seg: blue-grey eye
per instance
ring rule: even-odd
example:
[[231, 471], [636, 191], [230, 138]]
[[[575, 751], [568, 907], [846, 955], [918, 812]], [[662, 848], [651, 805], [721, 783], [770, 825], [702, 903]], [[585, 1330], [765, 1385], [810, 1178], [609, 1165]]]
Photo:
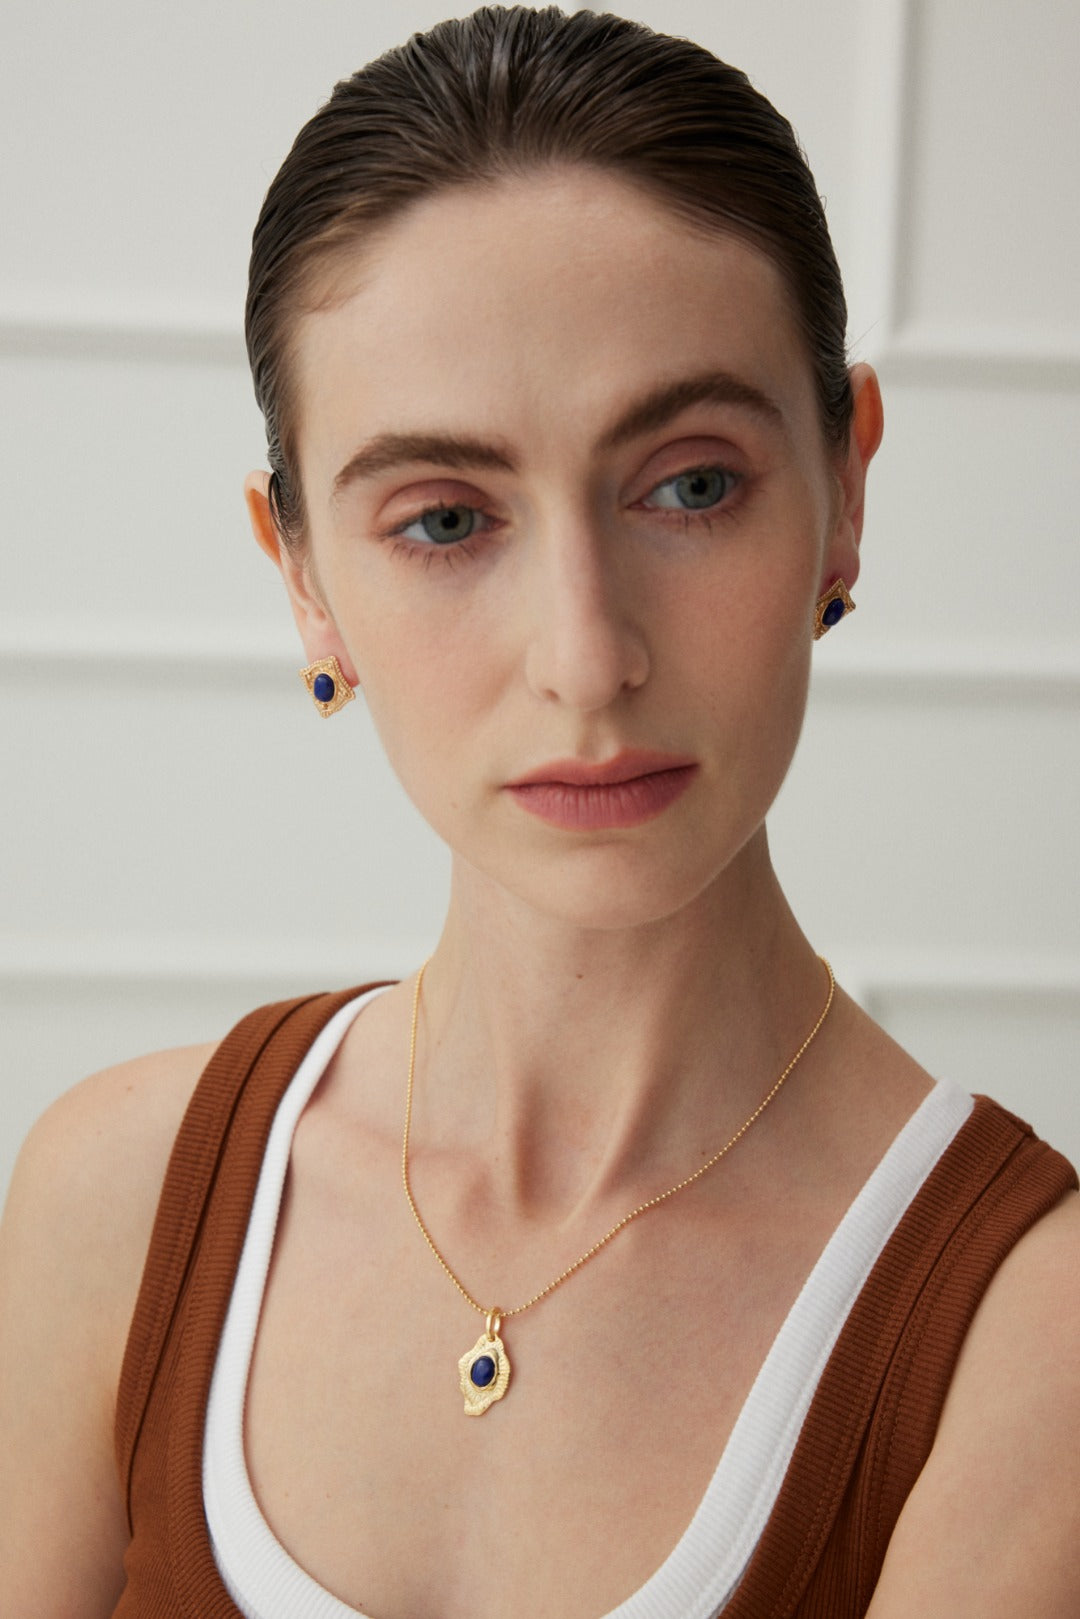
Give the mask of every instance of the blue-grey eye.
[[443, 545], [467, 539], [475, 530], [477, 518], [476, 508], [463, 504], [433, 508], [422, 514], [397, 532], [410, 539], [409, 530], [418, 525], [423, 529], [423, 537], [436, 544]]
[[729, 493], [735, 482], [735, 475], [721, 468], [708, 467], [689, 470], [658, 485], [652, 492], [652, 498], [660, 508], [679, 510], [704, 510], [716, 505]]

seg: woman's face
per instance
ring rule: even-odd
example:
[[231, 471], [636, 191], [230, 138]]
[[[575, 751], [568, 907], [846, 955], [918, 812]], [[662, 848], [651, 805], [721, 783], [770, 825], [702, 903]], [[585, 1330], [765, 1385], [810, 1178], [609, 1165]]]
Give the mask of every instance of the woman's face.
[[[310, 659], [336, 653], [349, 677], [358, 679], [391, 762], [410, 797], [467, 871], [552, 916], [614, 927], [667, 915], [702, 895], [755, 839], [791, 761], [804, 713], [816, 596], [839, 575], [854, 582], [867, 432], [840, 463], [824, 450], [811, 374], [776, 268], [765, 256], [733, 238], [697, 236], [628, 184], [602, 173], [568, 170], [443, 194], [416, 207], [345, 271], [335, 303], [301, 318], [297, 335], [300, 464], [309, 527], [305, 566], [279, 555]], [[685, 764], [676, 798], [629, 824], [566, 825], [580, 794], [515, 794], [507, 785], [556, 761], [606, 762], [628, 750], [650, 750]], [[249, 500], [261, 543], [275, 549], [258, 478], [250, 479]]]

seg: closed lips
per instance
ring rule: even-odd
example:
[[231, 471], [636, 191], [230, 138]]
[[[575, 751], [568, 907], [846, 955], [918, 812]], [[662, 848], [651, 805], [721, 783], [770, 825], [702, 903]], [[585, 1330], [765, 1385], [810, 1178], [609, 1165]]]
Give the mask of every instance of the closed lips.
[[512, 787], [544, 784], [583, 787], [593, 787], [618, 784], [648, 775], [692, 766], [696, 762], [689, 757], [642, 752], [622, 753], [607, 762], [594, 764], [572, 759], [557, 760], [537, 768], [508, 784]]

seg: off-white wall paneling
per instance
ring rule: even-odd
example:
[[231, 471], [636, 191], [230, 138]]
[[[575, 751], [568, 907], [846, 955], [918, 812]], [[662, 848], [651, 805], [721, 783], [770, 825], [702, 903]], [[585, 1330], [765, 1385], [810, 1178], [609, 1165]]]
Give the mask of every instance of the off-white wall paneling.
[[[115, 0], [88, 7], [10, 0], [0, 12], [0, 411], [0, 758], [0, 1090], [0, 1185], [31, 1117], [84, 1071], [147, 1048], [215, 1037], [258, 999], [409, 971], [434, 939], [445, 902], [448, 858], [393, 781], [361, 702], [332, 727], [315, 723], [295, 672], [303, 658], [275, 575], [249, 539], [239, 486], [264, 449], [243, 357], [241, 322], [249, 238], [262, 195], [296, 131], [341, 75], [445, 13], [434, 4], [198, 0], [182, 8]], [[1052, 0], [968, 7], [956, 0], [856, 0], [815, 8], [794, 0], [659, 0], [619, 11], [699, 40], [739, 66], [793, 119], [821, 186], [848, 285], [854, 352], [879, 361], [886, 390], [887, 438], [871, 476], [858, 613], [821, 646], [804, 740], [771, 824], [777, 863], [808, 931], [863, 999], [929, 1066], [1006, 1099], [1077, 1157], [1080, 1127], [1070, 1064], [1080, 1010], [1080, 929], [1072, 821], [1080, 787], [1076, 263], [1077, 10]]]
[[1080, 1131], [1076, 1126], [1076, 1055], [1080, 1045], [1080, 999], [1075, 992], [1080, 959], [1075, 955], [1057, 967], [1017, 956], [983, 963], [971, 982], [950, 980], [948, 967], [942, 968], [947, 988], [925, 975], [921, 981], [905, 981], [902, 969], [894, 965], [890, 987], [868, 997], [870, 1009], [903, 1044], [932, 1046], [941, 1068], [972, 1091], [986, 1091], [1023, 1118], [1041, 1115], [1039, 1128], [1075, 1161], [1080, 1157]]
[[9, 159], [0, 172], [0, 214], [5, 224], [0, 307], [7, 320], [50, 324], [206, 326], [235, 336], [243, 299], [251, 231], [261, 197], [297, 131], [340, 79], [368, 59], [448, 14], [433, 0], [378, 4], [373, 0], [320, 0], [300, 6], [289, 0], [192, 0], [180, 7], [144, 0], [103, 0], [82, 7], [66, 0], [4, 0], [0, 68], [0, 122]]
[[46, 638], [58, 622], [77, 642], [92, 632], [111, 631], [115, 646], [143, 637], [151, 624], [158, 636], [213, 637], [224, 652], [233, 638], [261, 638], [285, 655], [295, 644], [276, 572], [269, 564], [261, 568], [249, 536], [240, 487], [244, 470], [262, 464], [265, 440], [245, 365], [240, 361], [149, 360], [135, 355], [9, 354], [0, 366], [0, 415], [17, 424], [23, 461], [36, 475], [14, 477], [3, 518], [21, 542], [17, 567], [12, 565], [3, 603], [5, 629]]
[[1026, 661], [1075, 670], [1080, 654], [1080, 555], [1075, 514], [1080, 508], [1080, 391], [993, 384], [931, 385], [885, 378], [886, 435], [871, 474], [860, 603], [868, 611], [851, 619], [844, 655], [874, 656], [875, 646], [917, 647], [931, 664], [963, 654], [990, 669]]
[[1080, 106], [1073, 87], [1080, 60], [1080, 7], [1062, 0], [1026, 8], [1001, 0], [988, 0], [976, 10], [962, 0], [912, 0], [913, 63], [907, 140], [906, 227], [900, 244], [898, 324], [911, 343], [953, 351], [965, 343], [974, 351], [1068, 359], [1080, 369], [1080, 334], [1076, 290], [1080, 282]]

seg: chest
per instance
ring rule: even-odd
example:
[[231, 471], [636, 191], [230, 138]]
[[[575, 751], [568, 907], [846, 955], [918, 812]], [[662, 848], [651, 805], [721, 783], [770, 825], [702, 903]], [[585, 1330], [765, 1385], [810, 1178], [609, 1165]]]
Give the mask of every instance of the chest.
[[[302, 1145], [296, 1151], [247, 1385], [246, 1446], [249, 1471], [262, 1512], [295, 1561], [342, 1600], [377, 1619], [480, 1619], [512, 1611], [522, 1619], [600, 1619], [637, 1590], [664, 1562], [694, 1515], [765, 1354], [833, 1224], [832, 1210], [777, 1227], [752, 1210], [723, 1219], [688, 1202], [643, 1216], [547, 1298], [503, 1323], [502, 1336], [513, 1369], [507, 1395], [480, 1418], [465, 1417], [457, 1364], [485, 1327], [441, 1272], [410, 1216], [391, 1164], [368, 1164], [353, 1186], [325, 1200]], [[557, 1253], [540, 1287], [581, 1251]], [[465, 1275], [477, 1293], [500, 1280]], [[531, 1291], [497, 1300], [510, 1309]]]

